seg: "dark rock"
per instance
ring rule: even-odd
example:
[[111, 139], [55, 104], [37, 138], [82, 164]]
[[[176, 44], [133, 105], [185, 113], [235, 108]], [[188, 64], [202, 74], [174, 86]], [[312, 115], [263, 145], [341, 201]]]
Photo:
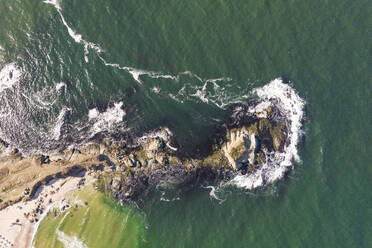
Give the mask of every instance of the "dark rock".
[[98, 171], [103, 171], [104, 170], [104, 166], [101, 164], [99, 164], [97, 165], [94, 164], [89, 167], [91, 170]]
[[1, 145], [6, 148], [10, 145], [5, 141], [1, 139], [0, 140], [0, 145]]
[[110, 166], [114, 171], [116, 168], [116, 167], [115, 163], [112, 162], [110, 158], [107, 155], [101, 154], [98, 156], [98, 160], [101, 162], [105, 161], [109, 167]]
[[47, 156], [41, 155], [40, 160], [41, 165], [45, 164], [49, 164], [51, 161], [49, 156]]
[[163, 163], [165, 166], [169, 165], [169, 160], [167, 156], [164, 156], [163, 159]]
[[80, 166], [76, 165], [72, 167], [68, 170], [67, 174], [68, 176], [77, 177], [83, 177], [86, 171], [86, 169]]
[[20, 155], [20, 151], [16, 148], [15, 149], [14, 148], [10, 154], [14, 156], [16, 155]]
[[98, 156], [98, 160], [101, 162], [108, 160], [109, 160], [108, 156], [104, 155], [105, 154], [101, 154]]

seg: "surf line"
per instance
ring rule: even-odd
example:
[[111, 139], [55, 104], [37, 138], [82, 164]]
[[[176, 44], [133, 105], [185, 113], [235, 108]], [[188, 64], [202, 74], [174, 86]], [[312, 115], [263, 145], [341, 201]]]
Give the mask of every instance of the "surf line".
[[60, 5], [59, 0], [43, 0], [44, 3], [53, 5], [57, 11], [64, 25], [67, 29], [69, 35], [75, 42], [84, 46], [84, 58], [86, 63], [90, 62], [89, 61], [88, 57], [89, 49], [94, 50], [105, 65], [122, 70], [124, 70], [131, 74], [134, 80], [140, 84], [142, 84], [142, 80], [140, 78], [141, 75], [146, 75], [152, 78], [164, 78], [171, 79], [177, 81], [179, 80], [179, 76], [168, 75], [158, 72], [144, 70], [126, 66], [121, 66], [118, 64], [108, 62], [99, 54], [103, 53], [103, 49], [97, 44], [88, 41], [82, 38], [82, 35], [76, 32], [69, 26], [64, 17], [62, 13], [62, 9]]
[[140, 77], [143, 75], [156, 79], [161, 78], [174, 80], [174, 81], [178, 82], [180, 78], [180, 75], [187, 75], [196, 79], [201, 82], [206, 83], [210, 82], [214, 83], [217, 81], [230, 81], [233, 79], [228, 78], [204, 79], [197, 75], [189, 71], [180, 72], [178, 75], [173, 75], [165, 74], [160, 72], [145, 70], [127, 66], [122, 66], [116, 63], [111, 63], [105, 60], [101, 55], [104, 51], [100, 45], [88, 41], [83, 39], [82, 35], [73, 30], [68, 24], [62, 13], [62, 9], [60, 5], [60, 0], [44, 0], [43, 2], [50, 5], [54, 6], [60, 17], [64, 26], [66, 27], [69, 35], [75, 42], [84, 46], [84, 59], [87, 64], [89, 61], [88, 56], [89, 52], [89, 48], [96, 52], [101, 61], [107, 66], [126, 71], [131, 74], [133, 78], [137, 83], [141, 84], [143, 83]]
[[50, 4], [54, 6], [60, 16], [62, 21], [64, 25], [67, 29], [70, 36], [71, 37], [73, 38], [76, 43], [83, 44], [84, 46], [84, 57], [86, 62], [88, 63], [89, 61], [87, 56], [89, 53], [88, 48], [92, 49], [98, 53], [99, 53], [103, 52], [99, 45], [87, 41], [83, 39], [81, 34], [76, 33], [67, 23], [61, 11], [62, 10], [59, 3], [59, 0], [45, 0], [44, 3]]
[[300, 139], [304, 134], [302, 130], [302, 121], [304, 118], [304, 109], [306, 102], [298, 95], [297, 91], [288, 84], [284, 83], [281, 78], [277, 78], [262, 87], [254, 89], [253, 91], [259, 98], [261, 102], [257, 105], [251, 107], [247, 110], [251, 113], [261, 113], [266, 108], [271, 105], [275, 105], [281, 113], [286, 118], [285, 122], [289, 131], [289, 139], [282, 152], [276, 152], [272, 154], [267, 154], [268, 160], [263, 164], [261, 168], [257, 170], [253, 173], [248, 175], [237, 175], [230, 181], [225, 184], [228, 185], [233, 185], [250, 190], [256, 188], [272, 183], [282, 178], [288, 170], [294, 167], [294, 162], [301, 163], [297, 147]]

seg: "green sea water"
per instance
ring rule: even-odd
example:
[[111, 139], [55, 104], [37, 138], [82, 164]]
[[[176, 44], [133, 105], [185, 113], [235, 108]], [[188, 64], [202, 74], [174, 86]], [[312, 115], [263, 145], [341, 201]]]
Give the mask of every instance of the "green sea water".
[[[141, 210], [146, 216], [147, 229], [140, 247], [368, 247], [372, 247], [372, 145], [372, 85], [371, 52], [372, 2], [367, 0], [260, 1], [250, 0], [126, 1], [83, 1], [61, 0], [58, 5], [48, 4], [38, 0], [0, 0], [0, 68], [15, 62], [22, 76], [14, 83], [4, 80], [0, 82], [0, 138], [26, 151], [47, 150], [63, 143], [80, 143], [95, 130], [117, 136], [126, 129], [139, 134], [165, 125], [174, 133], [181, 149], [188, 150], [196, 144], [202, 145], [213, 134], [214, 126], [222, 122], [228, 113], [229, 104], [245, 100], [252, 89], [266, 84], [275, 78], [283, 77], [291, 81], [291, 85], [306, 102], [306, 115], [303, 126], [304, 137], [298, 148], [301, 162], [296, 162], [294, 169], [286, 178], [267, 188], [253, 191], [223, 190], [218, 195], [224, 202], [209, 197], [210, 189], [202, 187], [187, 191], [174, 192], [163, 202], [157, 194], [141, 202]], [[88, 117], [91, 109], [109, 109], [121, 101], [125, 110], [121, 122], [97, 121], [95, 125]], [[137, 81], [124, 66], [174, 76], [177, 80], [166, 77], [155, 78], [144, 74]], [[216, 89], [207, 79], [223, 78]]]

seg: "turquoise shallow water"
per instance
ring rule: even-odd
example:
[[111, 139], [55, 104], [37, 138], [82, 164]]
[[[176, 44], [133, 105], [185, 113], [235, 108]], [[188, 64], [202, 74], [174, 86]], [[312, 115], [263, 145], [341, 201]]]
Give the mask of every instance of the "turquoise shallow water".
[[[203, 144], [212, 133], [214, 125], [221, 123], [228, 112], [228, 104], [246, 99], [251, 89], [261, 86], [280, 76], [287, 78], [306, 102], [305, 137], [298, 148], [302, 162], [295, 164], [295, 170], [284, 180], [263, 190], [251, 192], [220, 192], [219, 196], [226, 200], [222, 203], [209, 197], [210, 189], [200, 188], [179, 194], [180, 200], [165, 202], [156, 197], [145, 202], [143, 207], [149, 226], [144, 247], [372, 247], [372, 194], [372, 165], [370, 161], [372, 132], [371, 91], [371, 4], [369, 0], [351, 1], [206, 1], [79, 1], [63, 0], [56, 6], [41, 1], [1, 0], [0, 5], [0, 69], [15, 61], [22, 76], [13, 84], [3, 81], [0, 86], [0, 137], [25, 151], [46, 150], [74, 142], [82, 142], [96, 130], [116, 136], [128, 129], [138, 133], [166, 125], [172, 130], [182, 148], [187, 149], [193, 144]], [[101, 111], [114, 108], [114, 103], [123, 102], [125, 117], [118, 110], [114, 111], [120, 121], [103, 122], [96, 119], [89, 121], [89, 110], [96, 108]], [[138, 83], [124, 67], [131, 67], [177, 77], [179, 80], [142, 75]], [[215, 85], [205, 80], [224, 78]]]

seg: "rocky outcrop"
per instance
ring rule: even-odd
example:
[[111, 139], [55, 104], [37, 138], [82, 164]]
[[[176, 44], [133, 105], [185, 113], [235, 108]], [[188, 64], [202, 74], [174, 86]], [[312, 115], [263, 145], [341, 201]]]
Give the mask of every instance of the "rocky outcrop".
[[7, 145], [9, 144], [1, 139], [0, 140], [0, 156], [2, 152], [3, 153], [9, 145]]
[[[96, 189], [111, 193], [114, 198], [121, 202], [140, 197], [155, 187], [159, 188], [165, 185], [171, 185], [179, 187], [191, 187], [204, 181], [229, 180], [238, 174], [248, 174], [260, 169], [266, 162], [269, 155], [275, 152], [282, 153], [288, 141], [288, 132], [285, 120], [274, 107], [268, 107], [258, 112], [249, 111], [250, 104], [234, 106], [230, 117], [227, 122], [216, 128], [216, 134], [208, 145], [210, 146], [206, 154], [191, 156], [186, 156], [172, 145], [170, 131], [166, 129], [160, 129], [155, 132], [136, 139], [129, 139], [116, 142], [106, 139], [99, 144], [91, 144], [84, 147], [66, 150], [58, 154], [36, 155], [24, 159], [17, 149], [9, 155], [8, 164], [0, 164], [0, 184], [3, 178], [3, 194], [17, 188], [17, 195], [7, 200], [7, 204], [0, 204], [0, 207], [8, 204], [19, 196], [26, 199], [33, 197], [40, 186], [55, 178], [77, 175], [84, 170], [88, 170], [97, 176]], [[32, 189], [27, 196], [22, 195], [25, 187]], [[0, 143], [4, 147], [7, 144]], [[10, 175], [10, 179], [4, 180]]]
[[277, 115], [273, 108], [268, 108], [258, 114], [248, 114], [242, 106], [236, 114], [240, 118], [234, 118], [234, 122], [227, 124], [224, 135], [211, 144], [212, 148], [210, 154], [202, 158], [183, 158], [179, 153], [167, 145], [168, 140], [158, 137], [148, 137], [134, 147], [123, 142], [119, 144], [111, 144], [100, 157], [99, 160], [106, 163], [111, 169], [100, 174], [96, 185], [98, 189], [111, 192], [112, 196], [120, 201], [139, 197], [147, 192], [152, 188], [163, 184], [190, 185], [207, 180], [228, 180], [238, 173], [252, 173], [266, 163], [267, 155], [273, 152], [282, 152], [287, 138], [287, 132], [285, 123], [278, 121], [278, 118], [272, 118], [272, 115]]

